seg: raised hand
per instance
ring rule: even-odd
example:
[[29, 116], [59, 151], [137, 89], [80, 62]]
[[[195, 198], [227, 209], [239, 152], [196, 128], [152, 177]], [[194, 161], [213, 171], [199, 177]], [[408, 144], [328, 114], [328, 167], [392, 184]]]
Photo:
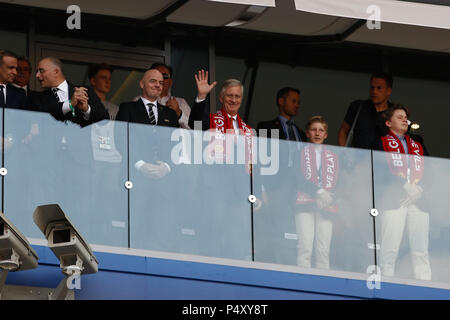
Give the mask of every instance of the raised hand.
[[208, 71], [203, 70], [199, 70], [201, 71], [198, 71], [198, 75], [194, 75], [196, 81], [198, 93], [197, 95], [198, 99], [202, 100], [206, 98], [206, 97], [216, 85], [217, 83], [215, 80], [212, 84], [208, 84]]

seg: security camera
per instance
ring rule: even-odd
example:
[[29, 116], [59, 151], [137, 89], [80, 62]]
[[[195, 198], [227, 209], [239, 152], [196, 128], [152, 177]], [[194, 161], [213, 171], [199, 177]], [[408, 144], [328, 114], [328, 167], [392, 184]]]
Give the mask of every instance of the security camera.
[[38, 262], [38, 256], [34, 249], [31, 246], [26, 238], [12, 223], [1, 211], [0, 213], [0, 270], [7, 271], [19, 271], [37, 268]]
[[50, 204], [36, 207], [33, 215], [33, 219], [35, 223], [44, 234], [48, 241], [48, 245], [60, 262], [60, 266], [64, 274], [68, 275], [77, 274], [89, 274], [98, 272], [98, 262], [91, 249], [81, 235], [72, 224], [67, 216], [57, 204]]

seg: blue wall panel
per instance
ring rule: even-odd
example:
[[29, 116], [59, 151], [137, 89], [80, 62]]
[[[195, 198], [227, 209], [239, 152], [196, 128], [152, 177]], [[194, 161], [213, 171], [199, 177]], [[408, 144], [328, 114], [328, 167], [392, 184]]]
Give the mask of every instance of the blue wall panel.
[[[324, 276], [311, 275], [231, 266], [156, 258], [96, 252], [95, 254], [99, 261], [99, 270], [97, 274], [85, 275], [81, 276], [81, 290], [75, 290], [76, 299], [98, 299], [105, 300], [114, 299], [125, 300], [130, 299], [139, 300], [144, 299], [167, 300], [264, 300], [353, 299], [450, 299], [450, 290], [386, 283], [382, 283], [380, 290], [369, 290], [366, 286], [366, 281]], [[38, 269], [8, 274], [7, 284], [55, 288], [63, 277], [57, 260], [48, 247], [34, 246], [40, 258]]]

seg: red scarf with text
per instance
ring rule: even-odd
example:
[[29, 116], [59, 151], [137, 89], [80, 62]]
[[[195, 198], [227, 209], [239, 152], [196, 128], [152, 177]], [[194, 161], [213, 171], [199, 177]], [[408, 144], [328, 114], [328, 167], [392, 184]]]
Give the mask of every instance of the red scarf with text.
[[381, 137], [383, 148], [387, 153], [386, 156], [391, 172], [395, 175], [406, 179], [411, 183], [418, 183], [423, 176], [424, 166], [423, 148], [421, 144], [413, 140], [407, 134], [405, 137], [407, 142], [409, 158], [409, 166], [407, 156], [402, 143], [395, 133], [394, 134], [391, 130], [388, 135]]
[[[210, 115], [210, 130], [215, 133], [208, 147], [208, 157], [218, 160], [221, 159], [225, 163], [229, 155], [226, 151], [226, 133], [228, 133], [229, 138], [234, 135], [233, 118], [229, 116], [223, 108], [216, 113]], [[251, 174], [252, 170], [252, 143], [253, 133], [251, 127], [242, 120], [238, 113], [237, 116], [237, 120], [240, 134], [245, 138], [245, 161], [247, 173]], [[233, 145], [235, 141], [233, 138]]]
[[[320, 172], [318, 172], [316, 162], [316, 151], [313, 144], [308, 144], [303, 149], [301, 155], [301, 171], [307, 181], [314, 184], [318, 187], [323, 189], [329, 191], [335, 188], [338, 179], [339, 163], [337, 155], [329, 150], [326, 149], [324, 145], [322, 145], [321, 156], [321, 161]], [[315, 202], [317, 197], [314, 197], [309, 194], [302, 192], [298, 192], [296, 203], [299, 204], [310, 204]], [[336, 206], [332, 206], [324, 210], [334, 212], [338, 211]]]

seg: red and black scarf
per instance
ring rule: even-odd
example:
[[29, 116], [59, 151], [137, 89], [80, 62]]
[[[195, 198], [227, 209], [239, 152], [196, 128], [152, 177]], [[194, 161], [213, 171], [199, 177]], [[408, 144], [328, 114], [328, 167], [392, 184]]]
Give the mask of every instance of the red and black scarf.
[[408, 147], [409, 161], [405, 151], [403, 145], [397, 135], [391, 131], [390, 131], [388, 135], [381, 137], [383, 148], [387, 153], [386, 156], [391, 172], [395, 175], [406, 179], [411, 183], [417, 183], [423, 177], [424, 165], [423, 148], [421, 144], [413, 140], [407, 135], [405, 135]]

